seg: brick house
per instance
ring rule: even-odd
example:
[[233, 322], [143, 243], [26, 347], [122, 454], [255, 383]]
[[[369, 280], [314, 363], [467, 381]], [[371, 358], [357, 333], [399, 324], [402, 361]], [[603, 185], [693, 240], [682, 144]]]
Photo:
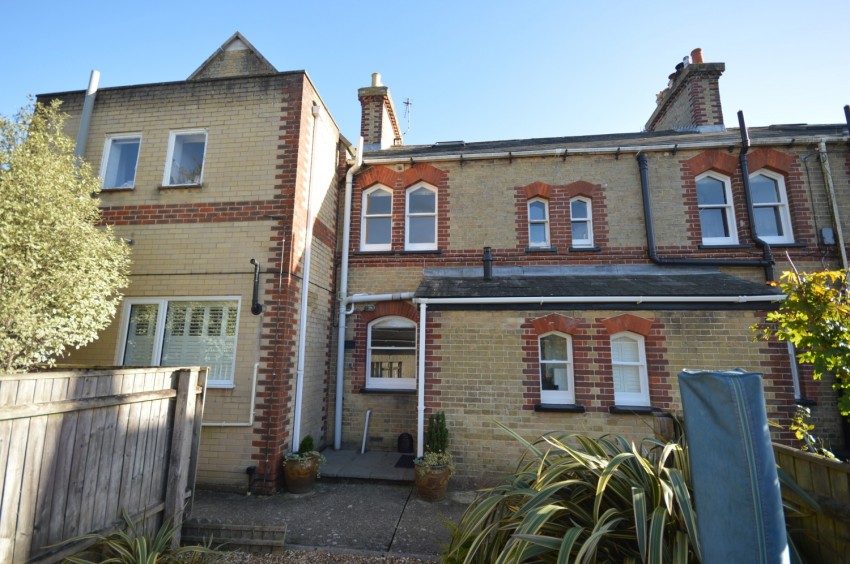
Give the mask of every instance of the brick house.
[[[78, 150], [101, 174], [105, 186], [100, 196], [104, 220], [133, 245], [131, 281], [118, 316], [97, 342], [71, 355], [68, 362], [102, 365], [210, 365], [198, 479], [200, 483], [245, 489], [247, 466], [256, 466], [255, 491], [274, 491], [280, 484], [282, 455], [308, 433], [321, 443], [325, 435], [333, 295], [338, 183], [350, 149], [305, 71], [279, 72], [238, 32], [184, 81], [97, 89], [89, 120], [83, 120], [86, 91], [39, 95], [39, 102], [61, 99], [69, 134], [78, 138]], [[310, 279], [305, 303], [303, 280]]]
[[[749, 137], [724, 126], [718, 83], [724, 64], [703, 62], [699, 49], [670, 77], [644, 132], [561, 138], [403, 146], [389, 90], [375, 74], [371, 85], [358, 91], [362, 105], [361, 133], [367, 145], [361, 165], [349, 171], [342, 238], [344, 242], [337, 387], [334, 391], [335, 447], [358, 448], [369, 412], [367, 448], [394, 451], [399, 433], [411, 433], [421, 452], [423, 424], [429, 412], [445, 410], [459, 475], [474, 479], [512, 470], [520, 448], [494, 425], [497, 420], [531, 438], [552, 430], [598, 434], [615, 431], [637, 439], [652, 434], [659, 416], [681, 410], [676, 376], [683, 368], [724, 369], [739, 367], [764, 373], [769, 417], [787, 425], [796, 401], [813, 404], [819, 433], [840, 448], [843, 440], [834, 395], [827, 383], [814, 382], [808, 369], [797, 366], [785, 343], [755, 342], [750, 330], [780, 299], [770, 282], [793, 263], [801, 270], [840, 266], [843, 255], [834, 235], [850, 221], [850, 162], [847, 125], [750, 127]], [[829, 187], [834, 186], [838, 204], [831, 204]], [[789, 440], [788, 432], [776, 431], [776, 439]]]

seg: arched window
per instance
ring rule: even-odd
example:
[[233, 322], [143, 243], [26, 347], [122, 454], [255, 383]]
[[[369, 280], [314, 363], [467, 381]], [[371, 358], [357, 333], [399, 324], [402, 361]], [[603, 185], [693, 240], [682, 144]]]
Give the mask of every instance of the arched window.
[[363, 193], [361, 231], [361, 250], [369, 250], [373, 251], [390, 250], [392, 243], [392, 194], [388, 189], [378, 186], [367, 190]]
[[703, 245], [733, 245], [738, 243], [737, 230], [736, 226], [729, 178], [715, 173], [705, 173], [696, 178], [697, 197], [699, 210], [702, 241]]
[[437, 249], [437, 194], [435, 190], [423, 185], [419, 185], [408, 189], [406, 196], [406, 233], [405, 250], [432, 250]]
[[549, 212], [548, 201], [543, 198], [533, 198], [528, 201], [528, 217], [529, 239], [529, 247], [550, 247], [549, 216]]
[[629, 332], [621, 332], [611, 336], [611, 358], [614, 386], [615, 404], [625, 406], [650, 406], [650, 400], [646, 362], [644, 336]]
[[593, 237], [592, 212], [591, 201], [587, 198], [583, 197], [576, 197], [570, 200], [570, 215], [572, 239], [571, 247], [594, 247]]
[[540, 387], [541, 403], [546, 404], [575, 404], [575, 394], [573, 378], [572, 345], [571, 336], [553, 332], [539, 336]]
[[793, 243], [794, 239], [791, 227], [790, 217], [784, 179], [782, 176], [766, 170], [762, 170], [750, 176], [750, 188], [754, 215], [755, 233], [766, 242], [772, 244]]
[[416, 324], [410, 320], [402, 317], [384, 317], [376, 320], [369, 324], [367, 337], [366, 380], [366, 388], [381, 389], [416, 389]]

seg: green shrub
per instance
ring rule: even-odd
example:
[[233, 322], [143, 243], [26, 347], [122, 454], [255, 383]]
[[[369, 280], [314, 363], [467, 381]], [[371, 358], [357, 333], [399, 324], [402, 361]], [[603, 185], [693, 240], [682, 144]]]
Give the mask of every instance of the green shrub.
[[315, 452], [314, 443], [313, 439], [311, 435], [306, 435], [300, 442], [298, 450], [298, 454], [305, 455], [309, 453]]
[[437, 413], [429, 415], [429, 419], [427, 433], [424, 448], [424, 452], [441, 453], [446, 453], [448, 448], [448, 432], [446, 422], [445, 413], [441, 411]]

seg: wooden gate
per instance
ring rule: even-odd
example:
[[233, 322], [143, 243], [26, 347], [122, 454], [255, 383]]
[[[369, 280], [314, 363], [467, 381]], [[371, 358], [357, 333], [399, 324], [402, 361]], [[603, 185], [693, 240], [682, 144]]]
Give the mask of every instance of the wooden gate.
[[154, 531], [167, 519], [182, 520], [183, 508], [193, 489], [203, 408], [206, 368], [167, 368], [62, 370], [0, 376], [0, 469], [4, 469], [0, 513], [0, 562], [54, 562], [81, 548], [80, 542], [68, 547], [66, 540], [87, 533], [107, 533], [123, 526], [122, 511], [143, 522]]

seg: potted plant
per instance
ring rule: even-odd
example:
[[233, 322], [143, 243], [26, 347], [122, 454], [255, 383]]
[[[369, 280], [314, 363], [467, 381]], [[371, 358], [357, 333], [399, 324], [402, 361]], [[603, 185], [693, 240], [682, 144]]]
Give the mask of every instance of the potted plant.
[[454, 472], [454, 464], [452, 456], [447, 450], [448, 446], [448, 431], [446, 425], [445, 415], [442, 411], [436, 414], [430, 414], [423, 455], [415, 460], [415, 482], [419, 496], [426, 501], [439, 501], [445, 497], [449, 479]]
[[319, 467], [325, 460], [321, 453], [315, 450], [312, 437], [308, 434], [302, 440], [297, 451], [286, 455], [283, 464], [286, 490], [290, 493], [301, 494], [312, 491], [315, 481], [319, 476]]

